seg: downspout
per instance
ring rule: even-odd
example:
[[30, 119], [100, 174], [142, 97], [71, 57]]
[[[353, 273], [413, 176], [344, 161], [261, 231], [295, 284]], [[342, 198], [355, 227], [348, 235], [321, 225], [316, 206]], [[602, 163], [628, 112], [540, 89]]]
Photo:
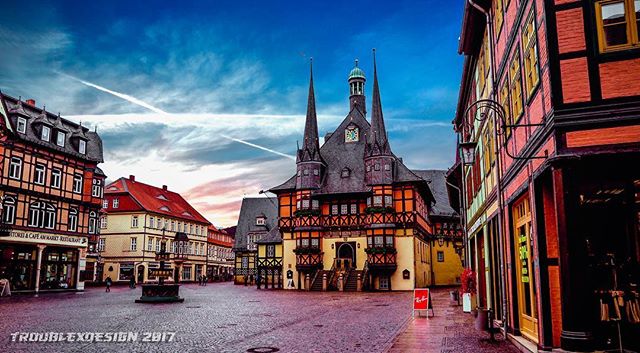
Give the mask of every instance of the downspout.
[[[500, 152], [498, 140], [499, 137], [497, 128], [501, 127], [494, 118], [494, 141], [496, 144], [496, 157], [497, 179], [496, 184], [499, 210], [498, 215], [498, 236], [500, 251], [499, 250], [500, 272], [502, 281], [501, 292], [503, 320], [503, 327], [506, 337], [507, 325], [509, 315], [507, 315], [508, 306], [506, 302], [506, 277], [504, 259], [504, 255], [505, 251], [502, 234], [504, 229], [503, 224], [503, 198], [501, 184], [501, 175]], [[490, 96], [492, 100], [496, 101], [496, 69], [494, 46], [494, 35], [491, 14], [472, 0], [467, 0], [469, 4], [484, 15], [487, 23], [488, 39], [492, 85]]]

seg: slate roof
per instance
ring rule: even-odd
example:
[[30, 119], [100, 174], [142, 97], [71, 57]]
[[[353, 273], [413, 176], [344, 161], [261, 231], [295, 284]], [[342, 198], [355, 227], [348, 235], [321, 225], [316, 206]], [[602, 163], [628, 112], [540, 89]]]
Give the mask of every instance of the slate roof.
[[[210, 226], [210, 222], [204, 217], [194, 208], [178, 193], [153, 186], [134, 180], [122, 177], [106, 186], [105, 191], [105, 195], [125, 193], [129, 195], [146, 211], [158, 214], [163, 214], [175, 218], [193, 222], [205, 223]], [[111, 208], [111, 204], [107, 212], [111, 213], [124, 212], [129, 211], [122, 205], [116, 209]]]
[[272, 229], [263, 237], [257, 241], [255, 242], [258, 244], [275, 244], [280, 243], [282, 242], [282, 238], [281, 233], [279, 227], [278, 228], [277, 226]]
[[[5, 107], [1, 111], [6, 110], [5, 123], [9, 124], [14, 136], [24, 141], [51, 149], [74, 157], [99, 163], [103, 162], [103, 148], [102, 141], [97, 133], [88, 129], [87, 128], [56, 115], [0, 92], [0, 103]], [[40, 137], [40, 129], [43, 124], [48, 126], [52, 129], [49, 141], [43, 141]], [[61, 147], [56, 144], [56, 135], [53, 130], [59, 130], [65, 133], [65, 140], [64, 147]], [[19, 116], [26, 118], [27, 124], [25, 133], [21, 133], [17, 131], [17, 122]], [[86, 139], [86, 154], [81, 154], [78, 150], [78, 139]]]
[[430, 215], [444, 217], [459, 217], [458, 213], [452, 208], [446, 183], [447, 170], [413, 170], [414, 173], [422, 178], [427, 182], [434, 197], [435, 201], [431, 206]]
[[[263, 197], [259, 198], [243, 198], [238, 223], [235, 234], [235, 238], [234, 251], [243, 250], [247, 250], [247, 245], [248, 235], [256, 233], [266, 236], [272, 229], [277, 229], [278, 214], [277, 199]], [[266, 219], [265, 225], [256, 225], [256, 218], [261, 215], [265, 215]]]
[[[320, 189], [315, 191], [316, 194], [358, 193], [371, 192], [371, 187], [366, 185], [364, 178], [365, 174], [364, 155], [366, 142], [370, 132], [371, 126], [359, 109], [353, 108], [320, 149], [320, 153], [327, 166], [325, 171]], [[397, 158], [394, 182], [414, 182], [423, 183], [423, 179], [416, 175], [403, 164], [401, 160]], [[358, 142], [345, 142], [345, 130], [351, 124], [358, 126], [360, 135]], [[294, 175], [284, 183], [269, 190], [276, 192], [296, 189], [296, 176]], [[342, 177], [342, 171], [346, 168], [350, 169], [349, 177]], [[425, 188], [429, 189], [425, 182]]]

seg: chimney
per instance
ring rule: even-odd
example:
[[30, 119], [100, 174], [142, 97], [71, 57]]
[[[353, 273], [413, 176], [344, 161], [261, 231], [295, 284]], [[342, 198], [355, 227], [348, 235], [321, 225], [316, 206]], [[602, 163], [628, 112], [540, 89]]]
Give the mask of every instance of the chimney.
[[130, 180], [135, 182], [135, 176], [134, 175], [130, 175], [129, 178]]
[[32, 106], [35, 106], [36, 102], [34, 99], [28, 99], [27, 98], [26, 103]]
[[162, 188], [163, 190], [167, 191], [168, 189], [167, 185], [163, 185]]

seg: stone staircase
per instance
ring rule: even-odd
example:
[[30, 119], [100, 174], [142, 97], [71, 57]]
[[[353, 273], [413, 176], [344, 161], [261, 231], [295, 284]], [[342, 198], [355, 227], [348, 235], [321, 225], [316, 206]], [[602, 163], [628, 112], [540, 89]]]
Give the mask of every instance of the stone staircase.
[[317, 276], [315, 276], [315, 280], [311, 283], [311, 286], [310, 290], [313, 291], [322, 291], [322, 287], [323, 283], [322, 284], [323, 275], [326, 274], [328, 278], [331, 272], [330, 270], [320, 270], [318, 271], [317, 272]]
[[357, 281], [358, 275], [362, 276], [363, 271], [361, 270], [357, 270], [353, 269], [348, 272], [344, 290], [347, 291], [357, 291]]

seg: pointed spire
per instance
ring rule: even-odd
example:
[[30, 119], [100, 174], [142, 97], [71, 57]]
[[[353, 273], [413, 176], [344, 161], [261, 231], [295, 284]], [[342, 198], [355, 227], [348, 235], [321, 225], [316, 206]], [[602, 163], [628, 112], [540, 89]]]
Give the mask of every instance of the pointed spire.
[[375, 50], [374, 48], [373, 51], [374, 79], [373, 87], [371, 121], [371, 133], [369, 137], [370, 151], [382, 154], [389, 154], [391, 153], [387, 137], [387, 134], [384, 122], [381, 103], [377, 73]]
[[298, 157], [298, 161], [308, 161], [313, 160], [318, 161], [320, 160], [319, 149], [319, 143], [317, 121], [313, 80], [313, 74], [312, 57], [310, 63], [310, 77], [308, 99], [307, 109], [302, 150], [299, 150]]

